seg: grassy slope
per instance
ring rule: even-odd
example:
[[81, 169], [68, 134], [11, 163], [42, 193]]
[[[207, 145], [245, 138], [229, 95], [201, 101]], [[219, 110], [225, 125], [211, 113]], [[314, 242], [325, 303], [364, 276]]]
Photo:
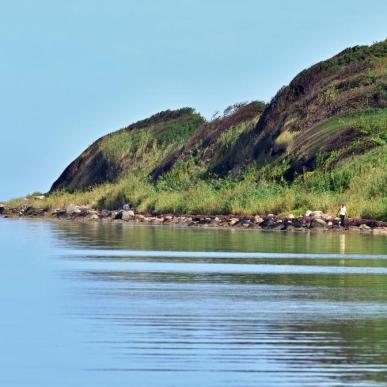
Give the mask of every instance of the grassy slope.
[[[340, 203], [345, 201], [350, 211], [350, 216], [368, 218], [387, 219], [387, 174], [386, 170], [387, 160], [387, 144], [371, 150], [362, 155], [350, 157], [340, 162], [331, 170], [318, 169], [303, 176], [290, 185], [286, 183], [275, 181], [267, 177], [257, 181], [254, 170], [246, 172], [242, 179], [237, 181], [231, 179], [199, 180], [187, 188], [185, 173], [175, 176], [175, 187], [171, 187], [162, 180], [155, 185], [139, 177], [131, 176], [122, 179], [117, 183], [100, 185], [87, 192], [68, 193], [59, 191], [52, 194], [43, 201], [31, 198], [26, 202], [36, 207], [58, 208], [73, 203], [89, 205], [96, 207], [118, 208], [119, 204], [130, 202], [140, 211], [150, 211], [201, 214], [218, 214], [231, 213], [240, 214], [273, 213], [286, 215], [291, 212], [295, 215], [303, 214], [307, 209], [320, 209], [329, 213], [335, 214]], [[10, 201], [11, 206], [26, 204], [25, 199]]]
[[177, 147], [181, 147], [205, 120], [190, 108], [185, 108], [174, 111], [165, 111], [131, 125], [116, 132], [111, 133], [101, 138], [84, 151], [80, 156], [69, 165], [53, 185], [51, 191], [64, 190], [72, 192], [78, 190], [87, 190], [94, 186], [108, 182], [115, 182], [130, 173], [147, 175], [168, 154]]
[[[226, 174], [231, 170], [242, 170], [241, 166], [254, 163], [261, 167], [270, 164], [281, 162], [285, 159], [289, 162], [288, 178], [293, 179], [293, 175], [301, 172], [306, 168], [312, 170], [315, 166], [315, 152], [293, 154], [294, 149], [298, 149], [298, 142], [303, 141], [304, 149], [308, 146], [310, 130], [318, 124], [334, 117], [341, 117], [370, 108], [387, 108], [387, 40], [370, 46], [360, 46], [345, 50], [334, 57], [313, 66], [297, 75], [288, 86], [282, 88], [266, 108], [252, 134], [240, 136], [233, 147], [225, 154], [221, 164], [215, 171], [220, 174]], [[329, 142], [317, 143], [320, 153], [329, 153]], [[356, 133], [351, 137], [356, 139]]]
[[236, 104], [229, 107], [225, 110], [224, 115], [202, 125], [200, 127], [184, 146], [168, 155], [155, 169], [151, 175], [153, 180], [179, 169], [183, 167], [193, 175], [199, 174], [205, 176], [222, 161], [223, 156], [234, 144], [237, 138], [243, 133], [247, 133], [252, 131], [257, 123], [265, 107], [264, 102], [254, 101], [249, 103]]
[[[283, 177], [283, 169], [287, 166], [267, 166], [265, 169], [250, 167], [237, 180], [230, 177], [222, 178], [213, 178], [203, 177], [202, 170], [192, 159], [178, 162], [174, 168], [154, 183], [142, 175], [131, 173], [117, 182], [100, 185], [86, 192], [68, 193], [59, 191], [52, 194], [44, 201], [30, 199], [34, 206], [63, 207], [72, 202], [91, 205], [96, 207], [117, 208], [124, 203], [131, 202], [138, 210], [163, 212], [213, 214], [232, 213], [241, 214], [270, 213], [287, 214], [291, 212], [295, 215], [302, 214], [308, 209], [320, 209], [334, 214], [339, 204], [344, 201], [350, 209], [350, 216], [387, 219], [387, 139], [386, 110], [378, 110], [340, 119], [333, 119], [325, 122], [313, 130], [317, 133], [325, 129], [329, 131], [348, 126], [348, 122], [374, 132], [373, 136], [365, 136], [364, 141], [374, 140], [378, 145], [360, 155], [355, 154], [341, 159], [340, 152], [332, 153], [330, 157], [321, 162], [314, 171], [307, 172], [299, 176], [290, 185]], [[230, 133], [241, 129], [230, 128]], [[13, 204], [26, 203], [22, 201]], [[342, 152], [348, 151], [344, 147]], [[223, 136], [218, 140], [223, 141]]]

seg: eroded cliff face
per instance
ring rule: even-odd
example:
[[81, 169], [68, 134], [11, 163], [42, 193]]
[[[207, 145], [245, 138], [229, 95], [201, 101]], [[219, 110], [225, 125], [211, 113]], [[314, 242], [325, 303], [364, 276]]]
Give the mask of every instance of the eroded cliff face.
[[248, 133], [254, 129], [265, 107], [265, 103], [258, 101], [254, 101], [249, 103], [241, 103], [233, 105], [227, 108], [223, 116], [218, 117], [211, 121], [202, 124], [183, 147], [169, 154], [152, 172], [151, 176], [153, 180], [170, 171], [176, 166], [178, 162], [185, 164], [186, 168], [200, 169], [203, 176], [209, 173], [222, 163], [225, 153], [232, 148], [239, 136], [244, 133]]

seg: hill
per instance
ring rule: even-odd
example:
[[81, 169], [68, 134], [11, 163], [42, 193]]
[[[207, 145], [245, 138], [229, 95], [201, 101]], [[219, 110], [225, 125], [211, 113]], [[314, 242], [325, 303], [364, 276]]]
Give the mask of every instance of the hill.
[[154, 115], [147, 119], [137, 122], [117, 131], [100, 138], [89, 147], [75, 160], [68, 166], [52, 186], [51, 191], [64, 190], [71, 192], [88, 189], [99, 184], [116, 181], [121, 177], [129, 173], [147, 174], [162, 161], [165, 156], [175, 149], [183, 146], [204, 120], [200, 115], [190, 108], [184, 108], [173, 111], [168, 110]]
[[238, 169], [243, 165], [253, 162], [259, 167], [274, 163], [275, 165], [287, 163], [286, 178], [292, 180], [295, 174], [315, 169], [318, 163], [330, 157], [332, 162], [332, 152], [336, 153], [335, 157], [336, 161], [354, 154], [360, 154], [383, 143], [386, 119], [385, 110], [387, 106], [387, 40], [370, 46], [359, 46], [347, 49], [332, 58], [317, 64], [297, 75], [288, 86], [282, 88], [268, 105], [253, 132], [241, 135], [216, 170], [222, 172]]
[[56, 206], [72, 202], [113, 209], [130, 202], [138, 211], [208, 214], [234, 213], [241, 214], [270, 213], [285, 214], [291, 212], [297, 215], [308, 209], [318, 209], [333, 213], [341, 202], [346, 202], [352, 216], [387, 218], [387, 40], [370, 46], [357, 46], [346, 50], [301, 72], [266, 105], [257, 101], [232, 105], [221, 115], [208, 122], [191, 108], [162, 112], [99, 139], [68, 166], [52, 187], [45, 205]]

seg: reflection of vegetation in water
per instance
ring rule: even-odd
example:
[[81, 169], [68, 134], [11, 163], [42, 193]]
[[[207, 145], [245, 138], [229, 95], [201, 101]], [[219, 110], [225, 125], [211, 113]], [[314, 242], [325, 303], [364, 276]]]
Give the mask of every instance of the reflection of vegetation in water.
[[[386, 381], [385, 365], [387, 361], [387, 320], [383, 306], [387, 302], [386, 275], [342, 275], [276, 274], [272, 275], [260, 274], [243, 274], [154, 272], [145, 270], [141, 272], [120, 271], [116, 272], [92, 271], [87, 273], [87, 279], [93, 283], [125, 283], [125, 288], [134, 283], [137, 290], [141, 282], [158, 290], [158, 297], [168, 303], [171, 291], [177, 292], [172, 297], [180, 297], [184, 301], [209, 299], [213, 308], [232, 297], [230, 309], [240, 310], [243, 306], [249, 309], [248, 319], [244, 313], [236, 315], [232, 314], [223, 316], [221, 329], [227, 332], [227, 337], [232, 338], [236, 336], [241, 340], [241, 351], [259, 351], [260, 346], [273, 345], [273, 350], [260, 355], [268, 361], [291, 367], [294, 371], [311, 367], [319, 374], [342, 381]], [[211, 319], [216, 319], [216, 310], [208, 309], [206, 316]], [[195, 309], [191, 311], [190, 321], [194, 321]], [[128, 297], [128, 293], [120, 292], [123, 297]], [[221, 289], [216, 291], [217, 285]]]
[[[368, 318], [325, 320], [318, 322], [312, 320], [299, 323], [293, 323], [285, 324], [290, 333], [287, 339], [293, 341], [295, 336], [304, 335], [306, 340], [312, 337], [317, 341], [308, 344], [309, 348], [302, 351], [310, 354], [310, 358], [303, 358], [306, 367], [311, 366], [315, 367], [317, 362], [322, 367], [327, 368], [333, 372], [337, 369], [342, 370], [333, 377], [338, 380], [355, 382], [362, 381], [387, 382], [387, 375], [385, 366], [387, 363], [387, 318]], [[287, 360], [294, 366], [297, 362], [297, 357]], [[276, 325], [272, 328], [282, 329], [285, 327]], [[306, 342], [302, 342], [299, 347], [304, 347]]]
[[[125, 283], [125, 288], [131, 283], [150, 285], [159, 290], [159, 297], [168, 303], [168, 294], [163, 293], [163, 289], [173, 289], [178, 295], [181, 288], [181, 299], [209, 299], [213, 308], [217, 306], [217, 298], [221, 299], [221, 303], [232, 297], [230, 308], [241, 309], [240, 303], [249, 305], [249, 314], [231, 315], [222, 320], [222, 328], [229, 338], [240, 337], [242, 351], [259, 351], [260, 346], [273, 345], [273, 350], [260, 355], [268, 361], [288, 366], [294, 371], [311, 367], [320, 375], [340, 381], [374, 381], [383, 382], [387, 381], [385, 366], [387, 362], [387, 320], [383, 306], [387, 302], [386, 275], [335, 275], [277, 274], [271, 275], [261, 274], [181, 273], [144, 271], [140, 272], [121, 271], [117, 272], [90, 271], [87, 278], [94, 283]], [[209, 318], [214, 318], [213, 312], [210, 308], [205, 315]], [[214, 286], [220, 286], [224, 290], [214, 291]], [[122, 293], [122, 297], [127, 297], [127, 293]]]
[[[88, 271], [90, 278], [94, 280], [147, 282], [152, 283], [188, 283], [192, 284], [201, 283], [211, 283], [241, 285], [288, 286], [286, 296], [302, 301], [311, 300], [348, 302], [353, 301], [370, 302], [387, 302], [386, 274], [324, 274], [286, 273], [284, 268], [284, 273], [274, 274], [238, 273], [181, 272], [158, 272], [146, 271], [142, 272], [120, 271]], [[305, 289], [299, 292], [295, 291], [298, 287]]]
[[345, 233], [343, 233], [339, 235], [340, 251], [340, 253], [345, 254], [346, 252], [346, 237]]
[[[230, 273], [198, 271], [185, 271], [177, 272], [152, 270], [152, 262], [214, 264], [220, 259], [199, 258], [123, 257], [109, 258], [109, 251], [104, 257], [95, 258], [90, 250], [90, 255], [79, 259], [127, 260], [123, 270], [109, 270], [109, 265], [83, 271], [82, 280], [87, 283], [88, 294], [109, 294], [108, 302], [120, 297], [120, 329], [131, 328], [132, 316], [126, 315], [122, 306], [135, 302], [148, 302], [149, 292], [157, 294], [157, 302], [166, 304], [163, 324], [169, 322], [171, 312], [175, 323], [178, 319], [181, 330], [188, 329], [193, 336], [196, 330], [211, 325], [212, 332], [220, 337], [224, 333], [225, 340], [238, 340], [238, 349], [247, 353], [255, 353], [273, 364], [278, 363], [294, 372], [306, 367], [315, 369], [309, 376], [341, 383], [387, 381], [384, 368], [387, 363], [387, 325], [386, 310], [387, 296], [386, 275], [376, 274], [332, 274], [308, 274], [302, 272], [302, 265], [369, 266], [386, 267], [386, 260], [310, 259], [221, 259], [220, 263], [261, 264], [275, 265], [288, 264], [301, 267], [297, 273], [287, 272], [285, 267], [279, 274], [249, 273]], [[250, 231], [190, 229], [168, 227], [129, 226], [124, 224], [85, 224], [57, 222], [51, 223], [54, 235], [64, 246], [105, 249], [130, 249], [192, 251], [295, 252], [384, 254], [386, 239], [352, 234], [314, 233], [285, 233]], [[174, 307], [176, 301], [188, 304], [189, 318], [185, 321]], [[131, 271], [131, 259], [144, 263], [144, 270]], [[142, 321], [154, 325], [152, 310]], [[224, 302], [229, 302], [230, 311], [224, 311]], [[144, 286], [147, 295], [141, 294]], [[243, 312], [236, 315], [233, 311]]]
[[[155, 250], [200, 251], [229, 251], [262, 252], [320, 253], [341, 253], [342, 237], [340, 233], [276, 232], [267, 232], [256, 230], [245, 230], [241, 231], [233, 229], [228, 230], [200, 228], [196, 229], [170, 226], [133, 226], [126, 224], [83, 223], [61, 222], [53, 222], [53, 227], [60, 232], [56, 233], [57, 237], [68, 241], [72, 244], [84, 246], [98, 246], [104, 248], [117, 248]], [[354, 234], [347, 234], [346, 239], [346, 254], [385, 254], [386, 237]]]

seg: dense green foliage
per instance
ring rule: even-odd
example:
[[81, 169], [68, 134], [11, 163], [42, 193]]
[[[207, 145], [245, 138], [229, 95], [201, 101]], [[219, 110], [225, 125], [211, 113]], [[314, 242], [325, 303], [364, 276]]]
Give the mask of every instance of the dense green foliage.
[[180, 168], [162, 178], [155, 185], [137, 178], [129, 177], [107, 190], [106, 194], [102, 195], [95, 204], [103, 207], [116, 208], [127, 202], [131, 203], [139, 210], [166, 213], [215, 214], [233, 213], [238, 214], [274, 213], [286, 215], [291, 212], [295, 215], [303, 214], [307, 209], [320, 209], [334, 214], [341, 202], [347, 203], [351, 216], [387, 219], [387, 145], [376, 148], [360, 156], [353, 156], [337, 163], [331, 171], [323, 168], [302, 175], [291, 184], [277, 180], [276, 171], [271, 178], [269, 174], [257, 180], [257, 171], [253, 169], [247, 170], [241, 179], [235, 180], [230, 178], [204, 180], [190, 175], [180, 164]]

